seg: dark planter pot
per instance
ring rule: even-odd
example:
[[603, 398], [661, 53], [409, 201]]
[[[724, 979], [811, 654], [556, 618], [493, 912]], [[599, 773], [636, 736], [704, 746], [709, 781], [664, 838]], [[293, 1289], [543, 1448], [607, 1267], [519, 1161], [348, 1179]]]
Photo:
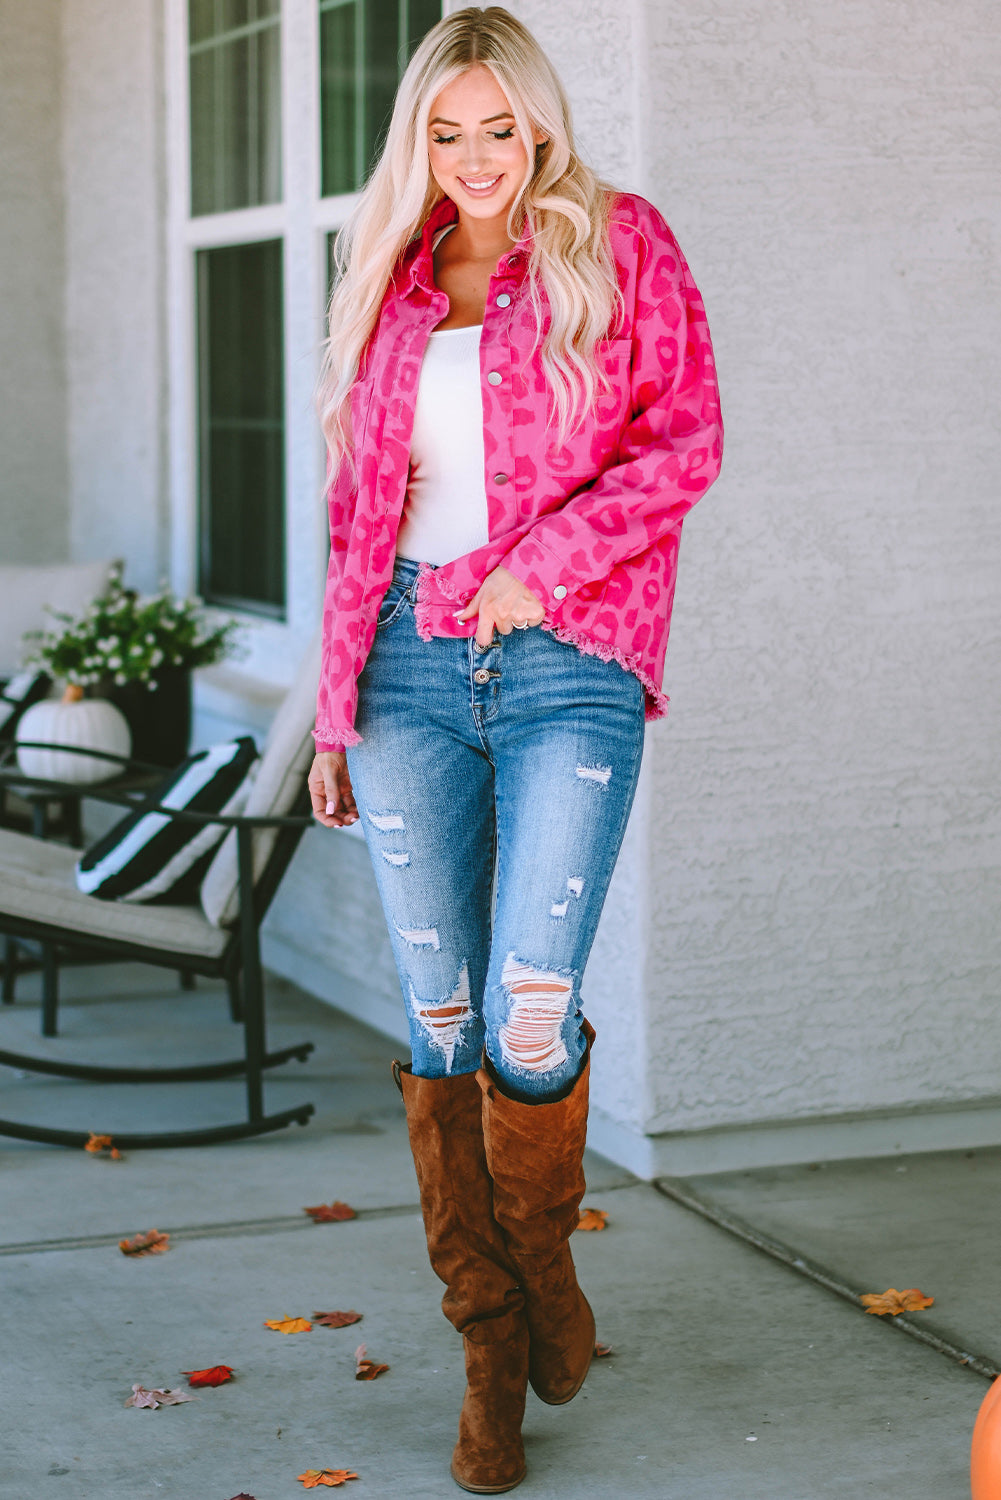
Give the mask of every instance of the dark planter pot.
[[158, 675], [156, 688], [152, 690], [144, 683], [134, 682], [107, 687], [100, 692], [119, 708], [128, 721], [132, 735], [132, 758], [167, 768], [177, 766], [188, 753], [191, 725], [191, 671], [185, 668], [171, 667]]

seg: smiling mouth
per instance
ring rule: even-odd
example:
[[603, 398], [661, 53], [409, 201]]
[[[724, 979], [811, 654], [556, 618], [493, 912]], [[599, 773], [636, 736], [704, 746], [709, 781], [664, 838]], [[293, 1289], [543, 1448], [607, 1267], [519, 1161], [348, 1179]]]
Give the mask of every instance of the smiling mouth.
[[498, 174], [492, 177], [480, 179], [458, 179], [466, 190], [475, 193], [483, 193], [488, 192], [494, 188], [504, 174]]

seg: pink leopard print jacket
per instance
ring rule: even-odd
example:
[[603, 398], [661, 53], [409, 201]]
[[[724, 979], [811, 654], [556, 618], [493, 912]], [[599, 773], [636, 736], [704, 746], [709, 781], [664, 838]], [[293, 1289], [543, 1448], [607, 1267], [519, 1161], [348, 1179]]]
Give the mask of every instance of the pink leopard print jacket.
[[[722, 433], [712, 348], [702, 302], [674, 236], [658, 212], [642, 197], [623, 193], [614, 202], [609, 236], [624, 300], [624, 322], [598, 351], [612, 389], [596, 399], [582, 427], [561, 444], [547, 409], [548, 389], [534, 343], [534, 315], [527, 298], [525, 241], [501, 258], [490, 284], [480, 345], [490, 542], [438, 569], [421, 568], [414, 619], [420, 637], [473, 635], [477, 620], [459, 623], [453, 616], [500, 563], [525, 583], [547, 607], [543, 628], [580, 649], [618, 662], [645, 687], [647, 718], [662, 717], [668, 704], [661, 687], [683, 517], [720, 472]], [[331, 550], [324, 608], [322, 659], [315, 738], [318, 751], [341, 750], [360, 741], [355, 725], [358, 679], [373, 641], [379, 606], [392, 577], [397, 529], [405, 498], [416, 393], [428, 336], [448, 311], [448, 297], [433, 285], [432, 241], [436, 231], [457, 217], [454, 203], [444, 197], [403, 257], [388, 289], [350, 397], [356, 465], [341, 463], [328, 489]]]

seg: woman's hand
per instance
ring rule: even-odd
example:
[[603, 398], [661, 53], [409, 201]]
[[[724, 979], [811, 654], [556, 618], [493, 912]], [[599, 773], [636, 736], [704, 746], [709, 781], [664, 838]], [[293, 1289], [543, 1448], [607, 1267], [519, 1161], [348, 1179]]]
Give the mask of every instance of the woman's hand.
[[342, 752], [322, 752], [316, 754], [307, 778], [314, 817], [325, 827], [340, 827], [349, 826], [359, 820], [347, 765], [347, 756]]
[[495, 627], [503, 635], [508, 635], [515, 626], [540, 625], [546, 614], [539, 598], [506, 568], [498, 566], [487, 577], [467, 606], [455, 615], [461, 622], [478, 614], [478, 620], [475, 638], [482, 650], [491, 644]]

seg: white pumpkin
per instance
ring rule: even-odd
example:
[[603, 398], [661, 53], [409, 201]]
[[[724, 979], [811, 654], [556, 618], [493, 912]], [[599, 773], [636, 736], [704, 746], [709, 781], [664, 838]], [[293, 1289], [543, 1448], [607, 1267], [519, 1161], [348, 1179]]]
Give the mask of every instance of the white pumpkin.
[[28, 709], [17, 724], [17, 764], [25, 774], [38, 778], [76, 784], [95, 783], [118, 774], [120, 768], [115, 762], [56, 749], [20, 748], [21, 741], [42, 741], [59, 746], [71, 746], [108, 752], [127, 757], [131, 750], [131, 732], [127, 721], [119, 709], [107, 700], [83, 698], [81, 689], [70, 683], [62, 700], [44, 700]]

